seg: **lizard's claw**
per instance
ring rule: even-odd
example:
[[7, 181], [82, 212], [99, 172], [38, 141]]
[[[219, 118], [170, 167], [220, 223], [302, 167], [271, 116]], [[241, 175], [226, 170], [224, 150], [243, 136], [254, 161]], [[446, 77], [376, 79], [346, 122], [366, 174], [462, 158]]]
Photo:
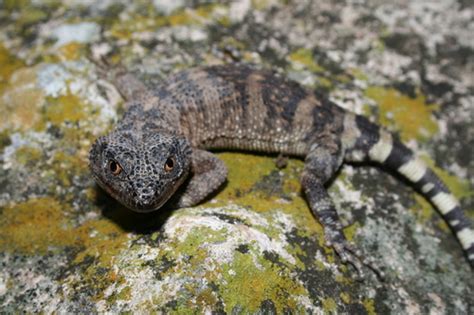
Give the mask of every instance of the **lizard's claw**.
[[367, 277], [364, 272], [364, 266], [372, 270], [382, 282], [386, 276], [379, 266], [375, 263], [373, 259], [369, 258], [365, 258], [360, 250], [356, 248], [346, 240], [342, 233], [338, 233], [335, 235], [332, 233], [326, 233], [326, 235], [334, 235], [330, 238], [326, 236], [326, 245], [331, 246], [338, 255], [343, 263], [352, 265], [357, 272], [357, 280], [363, 280]]

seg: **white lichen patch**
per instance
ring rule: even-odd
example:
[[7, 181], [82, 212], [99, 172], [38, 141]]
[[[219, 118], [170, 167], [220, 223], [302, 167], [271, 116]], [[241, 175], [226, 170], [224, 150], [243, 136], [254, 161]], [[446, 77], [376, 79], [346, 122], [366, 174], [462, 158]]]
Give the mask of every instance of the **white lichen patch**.
[[[368, 196], [362, 194], [361, 190], [356, 189], [352, 183], [352, 177], [354, 173], [353, 166], [349, 165], [344, 165], [341, 171], [342, 177], [337, 178], [334, 183], [330, 189], [330, 192], [337, 207], [342, 211], [348, 216], [352, 215], [351, 214], [351, 210], [364, 208], [367, 214], [371, 214], [374, 210], [375, 204], [374, 200]], [[342, 205], [345, 204], [350, 204], [350, 209], [346, 209]]]
[[[244, 243], [250, 243], [255, 250], [260, 254], [266, 251], [271, 251], [276, 253], [290, 264], [295, 264], [295, 259], [285, 249], [288, 244], [284, 235], [292, 230], [288, 228], [295, 225], [295, 223], [275, 225], [271, 226], [278, 232], [280, 239], [272, 239], [260, 230], [262, 228], [267, 229], [269, 225], [268, 219], [258, 213], [236, 206], [228, 206], [225, 208], [210, 208], [204, 209], [198, 208], [184, 209], [180, 211], [186, 213], [171, 218], [164, 227], [166, 235], [171, 239], [176, 238], [182, 242], [197, 229], [204, 227], [222, 233], [226, 241], [214, 243], [209, 243], [204, 245], [210, 256], [222, 263], [230, 263], [233, 258], [233, 252], [238, 245]], [[290, 218], [280, 213], [271, 219], [275, 221], [288, 222]], [[237, 219], [233, 222], [226, 221], [219, 218], [220, 213]], [[243, 219], [244, 222], [236, 221]]]
[[8, 169], [17, 164], [18, 162], [16, 158], [15, 154], [17, 150], [23, 147], [27, 147], [39, 149], [51, 148], [53, 141], [50, 135], [44, 132], [30, 131], [26, 133], [14, 133], [10, 135], [10, 144], [5, 147], [0, 157], [3, 162], [2, 166], [4, 170]]
[[251, 8], [251, 1], [249, 0], [240, 0], [238, 1], [233, 1], [230, 6], [229, 11], [229, 18], [234, 22], [241, 22], [245, 17]]
[[91, 22], [80, 22], [82, 23], [70, 24], [65, 24], [61, 25], [49, 31], [51, 32], [45, 35], [52, 38], [56, 40], [55, 46], [58, 47], [72, 42], [83, 43], [90, 43], [96, 41], [100, 38], [100, 27], [98, 24]]
[[159, 12], [163, 14], [168, 15], [177, 10], [183, 7], [185, 3], [184, 2], [183, 0], [153, 0], [153, 5], [156, 9]]
[[195, 25], [191, 26], [176, 26], [172, 28], [172, 33], [175, 39], [179, 41], [189, 41], [196, 42], [206, 40], [208, 36], [207, 32], [203, 29]]
[[335, 90], [331, 92], [330, 99], [334, 102], [341, 107], [357, 114], [363, 114], [369, 102], [367, 100], [363, 95], [362, 91], [358, 90], [339, 89], [335, 89]]
[[[121, 101], [121, 97], [113, 86], [101, 80], [98, 80], [98, 75], [91, 70], [92, 64], [81, 61], [71, 61], [58, 64], [44, 64], [40, 66], [37, 75], [38, 86], [44, 91], [45, 95], [56, 98], [70, 93], [76, 95], [82, 100], [98, 109], [101, 113], [99, 118], [102, 122], [107, 123], [117, 119], [116, 108]], [[105, 91], [105, 95], [101, 91]]]
[[68, 86], [67, 81], [72, 80], [73, 76], [66, 68], [58, 64], [45, 64], [40, 67], [37, 75], [38, 83], [43, 90], [47, 96], [57, 97], [60, 95], [66, 94]]

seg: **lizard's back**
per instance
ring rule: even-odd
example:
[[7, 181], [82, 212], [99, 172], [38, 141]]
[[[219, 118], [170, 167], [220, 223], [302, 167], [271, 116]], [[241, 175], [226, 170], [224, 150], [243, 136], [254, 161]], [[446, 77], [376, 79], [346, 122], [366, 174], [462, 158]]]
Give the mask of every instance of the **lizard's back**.
[[285, 79], [270, 71], [257, 70], [244, 66], [211, 66], [184, 71], [170, 77], [161, 87], [158, 92], [160, 99], [177, 108], [180, 114], [180, 126], [187, 137], [195, 147], [208, 148], [219, 148], [273, 152], [281, 152], [293, 155], [303, 156], [308, 152], [310, 145], [325, 137], [342, 133], [344, 111], [329, 101], [322, 102], [315, 94], [296, 83]]

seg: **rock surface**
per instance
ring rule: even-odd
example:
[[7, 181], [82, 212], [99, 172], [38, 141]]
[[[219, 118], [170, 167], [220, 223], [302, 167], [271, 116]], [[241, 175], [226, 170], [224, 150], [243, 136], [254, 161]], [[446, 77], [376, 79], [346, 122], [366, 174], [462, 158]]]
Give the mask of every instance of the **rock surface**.
[[130, 311], [177, 313], [202, 312], [227, 313], [316, 313], [385, 314], [389, 313], [474, 314], [474, 279], [457, 242], [430, 204], [399, 180], [375, 168], [345, 166], [329, 188], [348, 226], [344, 231], [349, 239], [383, 266], [388, 276], [384, 283], [369, 273], [365, 282], [354, 281], [354, 270], [345, 266], [323, 242], [322, 228], [313, 218], [303, 198], [298, 180], [303, 162], [290, 159], [286, 168], [278, 171], [272, 156], [219, 152], [231, 171], [227, 185], [207, 202], [198, 207], [145, 215], [134, 214], [116, 203], [94, 184], [87, 166], [88, 149], [95, 138], [109, 130], [120, 117], [122, 100], [113, 87], [97, 79], [96, 67], [87, 59], [88, 53], [109, 55], [111, 61], [120, 62], [151, 85], [173, 71], [198, 65], [238, 61], [255, 63], [277, 70], [307, 86], [317, 89], [344, 107], [367, 116], [395, 132], [433, 166], [460, 199], [471, 219], [474, 215], [474, 37], [474, 7], [467, 1], [353, 1], [239, 1], [208, 4], [200, 1], [0, 1], [0, 310], [5, 311], [84, 313]]

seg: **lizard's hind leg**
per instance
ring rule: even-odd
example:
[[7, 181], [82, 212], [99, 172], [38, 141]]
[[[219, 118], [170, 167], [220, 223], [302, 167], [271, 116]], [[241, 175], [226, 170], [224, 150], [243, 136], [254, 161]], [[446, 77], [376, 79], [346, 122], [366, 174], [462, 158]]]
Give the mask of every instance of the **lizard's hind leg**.
[[310, 151], [305, 160], [305, 164], [302, 176], [301, 182], [310, 207], [313, 213], [318, 219], [323, 226], [325, 235], [326, 244], [334, 249], [340, 257], [343, 262], [348, 263], [355, 267], [361, 278], [364, 278], [363, 268], [363, 264], [371, 269], [382, 279], [384, 274], [376, 267], [372, 261], [362, 257], [361, 252], [348, 242], [342, 231], [342, 226], [334, 204], [325, 187], [324, 186], [333, 176], [342, 164], [343, 153], [340, 146], [331, 142], [330, 146], [316, 145]]

